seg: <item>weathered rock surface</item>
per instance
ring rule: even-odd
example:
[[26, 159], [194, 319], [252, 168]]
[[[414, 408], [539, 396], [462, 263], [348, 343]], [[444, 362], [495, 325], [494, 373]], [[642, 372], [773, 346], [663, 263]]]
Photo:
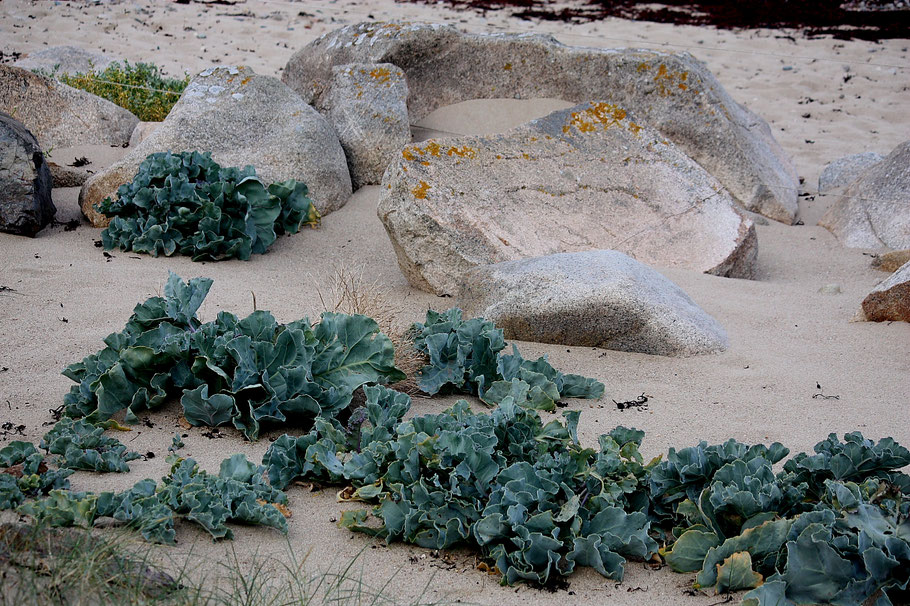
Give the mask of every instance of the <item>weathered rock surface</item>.
[[129, 143], [129, 147], [135, 147], [151, 134], [162, 122], [156, 122], [140, 121], [132, 132]]
[[818, 193], [824, 193], [833, 189], [849, 185], [865, 170], [881, 161], [885, 157], [875, 152], [865, 152], [840, 158], [825, 166], [818, 180]]
[[556, 344], [593, 347], [668, 356], [685, 356], [722, 351], [728, 346], [726, 333], [716, 320], [698, 307], [682, 289], [653, 269], [617, 251], [602, 250], [544, 256], [477, 267], [464, 276], [457, 302], [470, 316], [482, 316], [493, 321], [504, 330], [506, 338]]
[[333, 67], [332, 85], [326, 98], [327, 117], [334, 127], [347, 157], [352, 183], [355, 189], [365, 185], [379, 183], [386, 167], [397, 155], [402, 147], [411, 141], [407, 104], [408, 90], [404, 72], [392, 64], [351, 64]]
[[98, 72], [105, 70], [115, 59], [103, 53], [72, 46], [65, 45], [45, 48], [39, 51], [31, 52], [25, 57], [15, 62], [14, 66], [29, 70], [40, 70], [50, 73], [73, 74], [93, 71]]
[[892, 251], [875, 256], [870, 266], [874, 269], [885, 272], [892, 273], [908, 262], [910, 262], [910, 249], [903, 249], [905, 250]]
[[319, 108], [330, 89], [333, 66], [351, 63], [392, 63], [405, 71], [409, 88], [410, 122], [415, 123], [438, 107], [476, 98], [561, 98], [574, 103], [603, 100], [633, 111], [646, 124], [655, 128], [716, 177], [745, 208], [786, 223], [792, 223], [797, 209], [798, 177], [791, 161], [775, 140], [766, 122], [734, 101], [704, 65], [689, 54], [623, 49], [599, 49], [564, 46], [548, 35], [490, 35], [462, 34], [451, 26], [430, 24], [362, 23], [327, 33], [292, 55], [284, 71], [282, 80]]
[[617, 249], [646, 264], [684, 268], [730, 277], [751, 277], [757, 249], [753, 223], [742, 215], [719, 182], [655, 131], [638, 125], [623, 109], [604, 103], [592, 103], [560, 111], [500, 135], [482, 137], [471, 136], [431, 140], [405, 147], [385, 174], [377, 211], [392, 241], [403, 273], [414, 287], [440, 294], [454, 294], [459, 278], [474, 266], [557, 253], [604, 249]]
[[874, 289], [862, 302], [862, 311], [866, 319], [870, 321], [910, 321], [910, 261], [902, 266]]
[[92, 208], [107, 196], [113, 196], [119, 186], [133, 179], [141, 162], [151, 153], [169, 151], [190, 151], [211, 152], [214, 160], [223, 166], [255, 166], [258, 175], [267, 183], [292, 179], [306, 183], [315, 206], [323, 214], [336, 210], [346, 203], [352, 192], [345, 156], [334, 130], [327, 120], [278, 79], [255, 74], [249, 67], [210, 67], [192, 80], [165, 120], [120, 161], [89, 179], [80, 191], [80, 204], [84, 214], [96, 226], [103, 226], [107, 219]]
[[24, 124], [36, 138], [43, 149], [94, 144], [126, 145], [139, 119], [130, 112], [102, 98], [24, 69], [0, 64], [0, 110], [11, 115]]
[[830, 230], [844, 246], [856, 248], [880, 248], [903, 249], [910, 248], [910, 140], [899, 145], [883, 160], [867, 169], [845, 189], [843, 194], [821, 219], [818, 224]]
[[51, 198], [52, 183], [50, 173], [36, 138], [26, 129], [24, 125], [7, 114], [0, 112], [0, 231], [21, 235], [34, 236], [44, 227], [53, 220], [56, 210]]

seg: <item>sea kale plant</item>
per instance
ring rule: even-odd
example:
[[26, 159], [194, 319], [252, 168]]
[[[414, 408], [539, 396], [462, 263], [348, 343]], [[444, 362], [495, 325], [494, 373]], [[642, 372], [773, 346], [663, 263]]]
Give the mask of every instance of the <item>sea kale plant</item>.
[[366, 399], [364, 414], [355, 417], [359, 423], [343, 425], [332, 419], [320, 420], [311, 432], [300, 437], [282, 436], [271, 445], [263, 460], [273, 486], [284, 487], [296, 478], [349, 485], [341, 494], [346, 500], [370, 502], [374, 508], [345, 511], [339, 525], [394, 541], [403, 541], [438, 550], [461, 544], [475, 545], [494, 564], [506, 584], [523, 580], [545, 583], [572, 572], [576, 566], [590, 566], [608, 578], [622, 580], [625, 558], [649, 559], [659, 548], [648, 532], [646, 471], [638, 448], [644, 433], [620, 427], [601, 437], [597, 448], [583, 448], [577, 440], [578, 411], [565, 413], [565, 420], [544, 421], [536, 410], [528, 407], [527, 389], [506, 397], [490, 412], [475, 413], [463, 399], [441, 414], [423, 415], [403, 420], [412, 403], [407, 395], [379, 386], [364, 388]]
[[669, 566], [679, 572], [697, 572], [696, 586], [723, 592], [750, 589], [743, 601], [751, 606], [811, 604], [859, 604], [875, 596], [879, 605], [890, 604], [889, 593], [907, 591], [910, 580], [910, 477], [898, 470], [910, 463], [910, 451], [888, 438], [875, 443], [851, 432], [841, 442], [834, 433], [815, 446], [816, 455], [799, 454], [784, 463], [783, 470], [775, 474], [771, 466], [785, 458], [789, 451], [780, 444], [750, 447], [731, 440], [720, 446], [700, 445], [676, 451], [671, 449], [666, 460], [651, 469], [649, 482], [654, 524], [668, 529], [670, 545], [660, 550]]
[[315, 417], [332, 418], [348, 408], [356, 389], [366, 383], [395, 382], [405, 377], [394, 365], [394, 347], [372, 319], [365, 316], [325, 312], [316, 326], [305, 319], [280, 325], [268, 311], [256, 311], [243, 319], [223, 311], [212, 321], [203, 323], [195, 316], [213, 283], [211, 279], [195, 278], [185, 283], [171, 272], [162, 297], [153, 297], [136, 306], [124, 329], [105, 338], [105, 348], [66, 368], [62, 373], [77, 383], [65, 398], [65, 414], [73, 418], [84, 417], [93, 424], [105, 420], [125, 409], [127, 421], [135, 422], [140, 411], [156, 408], [179, 394], [186, 419], [193, 425], [217, 426], [231, 423], [253, 441], [258, 437], [261, 423], [311, 423]]
[[571, 374], [563, 374], [552, 367], [545, 356], [533, 361], [523, 359], [515, 345], [511, 356], [500, 353], [506, 346], [502, 330], [485, 318], [463, 319], [462, 309], [453, 308], [441, 313], [431, 310], [427, 312], [425, 323], [418, 323], [413, 326], [415, 347], [429, 357], [429, 363], [420, 370], [419, 384], [421, 390], [431, 395], [444, 391], [459, 391], [478, 396], [487, 404], [496, 405], [509, 395], [523, 402], [526, 407], [552, 412], [560, 398], [600, 398], [604, 392], [604, 385], [593, 379]]
[[307, 185], [292, 180], [265, 185], [258, 177], [253, 166], [223, 168], [214, 161], [209, 153], [189, 152], [178, 153], [164, 152], [149, 155], [141, 164], [133, 181], [118, 188], [116, 199], [107, 198], [98, 205], [97, 210], [112, 220], [102, 233], [102, 243], [107, 250], [118, 247], [122, 250], [169, 256], [178, 253], [192, 257], [194, 261], [234, 259], [248, 260], [253, 253], [264, 254], [281, 233], [298, 233], [303, 225], [316, 226], [319, 221], [319, 214], [308, 195]]
[[264, 476], [262, 467], [251, 463], [240, 453], [222, 461], [217, 476], [200, 470], [194, 459], [170, 456], [171, 470], [159, 483], [146, 478], [123, 492], [74, 492], [67, 490], [50, 490], [47, 497], [20, 505], [17, 510], [51, 526], [91, 526], [100, 518], [110, 517], [140, 532], [146, 540], [159, 543], [174, 544], [176, 535], [175, 522], [182, 518], [198, 523], [215, 539], [232, 538], [232, 531], [225, 524], [230, 521], [273, 527], [286, 534], [287, 495], [269, 485]]

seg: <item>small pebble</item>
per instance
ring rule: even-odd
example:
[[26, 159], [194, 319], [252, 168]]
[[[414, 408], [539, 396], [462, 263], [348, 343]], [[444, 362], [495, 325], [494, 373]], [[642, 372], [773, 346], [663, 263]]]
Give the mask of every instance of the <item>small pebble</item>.
[[832, 284], [827, 284], [819, 288], [818, 292], [822, 294], [829, 295], [833, 295], [840, 294], [842, 291], [840, 285], [836, 283], [830, 283]]

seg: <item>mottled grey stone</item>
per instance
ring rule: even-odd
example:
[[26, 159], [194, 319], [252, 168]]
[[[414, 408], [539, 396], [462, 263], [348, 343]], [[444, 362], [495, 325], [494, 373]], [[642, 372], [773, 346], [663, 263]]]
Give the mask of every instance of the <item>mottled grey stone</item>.
[[845, 247], [880, 249], [880, 248], [903, 249], [910, 248], [910, 140], [899, 145], [883, 160], [867, 169], [845, 189], [843, 193], [821, 219], [818, 224], [830, 230]]
[[457, 302], [470, 316], [484, 316], [503, 328], [506, 338], [556, 344], [594, 347], [667, 356], [685, 356], [722, 351], [728, 347], [727, 335], [717, 321], [698, 307], [682, 289], [654, 270], [617, 251], [603, 250], [538, 257], [478, 267], [464, 275]]
[[343, 150], [333, 129], [326, 119], [278, 79], [255, 74], [248, 66], [208, 68], [192, 80], [165, 120], [120, 161], [91, 177], [80, 191], [80, 204], [83, 212], [95, 226], [104, 226], [106, 218], [95, 211], [94, 206], [108, 196], [113, 196], [120, 185], [133, 180], [141, 162], [151, 153], [168, 151], [177, 152], [190, 151], [211, 152], [213, 159], [223, 166], [254, 166], [259, 176], [267, 183], [292, 179], [306, 183], [315, 206], [323, 215], [344, 206], [353, 191]]
[[319, 107], [330, 88], [333, 66], [351, 63], [391, 63], [401, 68], [408, 78], [410, 123], [415, 123], [439, 107], [477, 98], [559, 98], [575, 103], [602, 100], [624, 107], [653, 127], [714, 175], [745, 208], [786, 223], [792, 223], [797, 209], [798, 180], [793, 163], [775, 140], [766, 121], [734, 101], [702, 63], [687, 53], [669, 53], [647, 50], [586, 48], [565, 46], [549, 36], [522, 34], [465, 34], [448, 25], [370, 22], [347, 26], [326, 34], [296, 52], [286, 66], [281, 78], [304, 98]]
[[39, 70], [52, 74], [72, 74], [104, 71], [115, 59], [103, 53], [72, 46], [55, 46], [28, 53], [26, 57], [16, 61], [13, 65], [22, 69]]
[[862, 302], [862, 311], [867, 321], [905, 321], [910, 322], [910, 261], [902, 266], [874, 289]]
[[51, 198], [52, 183], [50, 173], [41, 150], [35, 137], [27, 130], [23, 124], [5, 113], [0, 112], [0, 231], [19, 235], [34, 236], [44, 227], [53, 220], [56, 210]]
[[885, 157], [875, 152], [865, 152], [840, 158], [826, 165], [819, 177], [818, 188], [819, 193], [824, 193], [833, 189], [849, 185], [866, 169], [880, 162]]
[[390, 237], [402, 271], [414, 287], [439, 294], [452, 294], [461, 275], [475, 266], [564, 252], [615, 248], [647, 264], [690, 269], [730, 277], [751, 277], [757, 252], [755, 229], [720, 183], [657, 132], [639, 125], [624, 109], [604, 103], [592, 103], [561, 110], [503, 134], [430, 140], [404, 147], [383, 178], [378, 213]]
[[134, 128], [139, 120], [131, 112], [95, 95], [73, 88], [54, 80], [17, 67], [0, 64], [0, 110], [9, 114], [24, 124], [34, 135], [43, 149], [92, 144], [126, 145]]
[[407, 104], [408, 90], [403, 71], [392, 64], [351, 64], [334, 67], [331, 86], [325, 100], [327, 110], [325, 114], [334, 127], [347, 157], [352, 183], [355, 189], [365, 185], [379, 183], [386, 167], [397, 155], [402, 147], [411, 141]]
[[135, 128], [130, 138], [129, 145], [131, 147], [135, 147], [151, 134], [162, 122], [157, 122], [140, 121]]

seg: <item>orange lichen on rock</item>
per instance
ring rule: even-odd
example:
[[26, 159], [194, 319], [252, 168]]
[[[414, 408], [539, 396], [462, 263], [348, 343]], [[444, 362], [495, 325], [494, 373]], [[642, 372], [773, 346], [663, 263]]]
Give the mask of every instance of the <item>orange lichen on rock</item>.
[[503, 68], [503, 69], [507, 71], [512, 70], [512, 63], [506, 63]]
[[572, 112], [570, 121], [563, 128], [563, 132], [568, 134], [573, 126], [580, 132], [587, 133], [594, 132], [601, 126], [606, 129], [612, 126], [620, 125], [622, 121], [626, 118], [627, 113], [624, 109], [612, 104], [600, 102], [598, 103], [593, 103], [590, 107], [578, 112]]
[[412, 189], [411, 192], [415, 198], [420, 199], [425, 199], [430, 188], [430, 186], [426, 181], [421, 180], [418, 186]]
[[377, 80], [381, 83], [387, 83], [391, 78], [391, 73], [389, 69], [383, 67], [379, 67], [374, 69], [369, 72], [369, 76]]
[[674, 87], [684, 91], [689, 88], [685, 83], [688, 77], [688, 71], [675, 72], [668, 70], [665, 64], [661, 64], [658, 69], [658, 73], [655, 75], [654, 80], [658, 85], [658, 91], [661, 96], [667, 96], [672, 93]]
[[467, 158], [472, 159], [476, 157], [476, 150], [466, 145], [461, 147], [452, 147], [448, 148], [446, 152], [448, 156], [457, 156], [461, 158]]

